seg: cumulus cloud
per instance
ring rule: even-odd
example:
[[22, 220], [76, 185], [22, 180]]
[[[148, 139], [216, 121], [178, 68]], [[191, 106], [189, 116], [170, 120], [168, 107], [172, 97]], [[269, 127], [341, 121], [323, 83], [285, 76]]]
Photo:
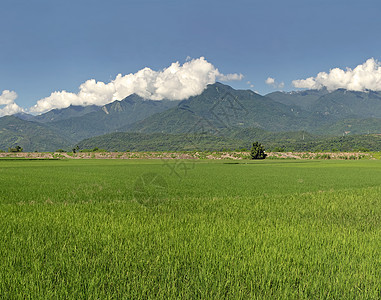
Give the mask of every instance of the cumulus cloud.
[[275, 83], [275, 79], [270, 77], [268, 77], [265, 82], [265, 83], [269, 85], [273, 85]]
[[350, 90], [359, 91], [371, 90], [376, 91], [381, 91], [381, 63], [373, 58], [370, 58], [364, 63], [358, 66], [353, 69], [349, 68], [345, 70], [338, 68], [331, 69], [328, 73], [324, 72], [318, 73], [316, 77], [310, 77], [306, 79], [296, 80], [292, 82], [293, 86], [297, 88], [318, 89], [325, 87], [330, 91], [336, 90], [341, 88]]
[[284, 82], [277, 83], [275, 79], [271, 77], [268, 77], [265, 81], [265, 83], [274, 87], [275, 88], [280, 88], [280, 89], [284, 88]]
[[13, 91], [5, 90], [1, 93], [0, 98], [0, 116], [11, 115], [16, 113], [23, 112], [23, 109], [16, 104], [15, 101], [17, 97], [17, 93]]
[[195, 59], [189, 59], [182, 65], [178, 62], [172, 63], [169, 67], [159, 71], [155, 71], [149, 68], [145, 68], [133, 74], [132, 73], [125, 75], [119, 74], [109, 84], [91, 79], [80, 85], [78, 94], [65, 91], [58, 91], [54, 92], [49, 96], [38, 101], [30, 110], [32, 113], [42, 113], [55, 108], [63, 108], [72, 105], [79, 105], [84, 106], [93, 104], [98, 105], [103, 105], [116, 100], [120, 100], [134, 93], [146, 99], [155, 100], [169, 99], [170, 100], [182, 100], [202, 93], [208, 84], [212, 84], [219, 80], [223, 81], [242, 80], [243, 74], [223, 74], [203, 57]]

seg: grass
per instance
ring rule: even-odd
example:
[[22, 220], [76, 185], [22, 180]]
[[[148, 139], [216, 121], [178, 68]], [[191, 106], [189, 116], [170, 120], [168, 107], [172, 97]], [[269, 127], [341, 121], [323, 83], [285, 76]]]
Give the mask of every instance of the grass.
[[3, 298], [81, 299], [198, 298], [236, 298], [351, 299], [356, 298], [377, 299], [381, 297], [381, 184], [381, 161], [279, 161], [240, 162], [224, 161], [169, 161], [165, 163], [159, 160], [56, 160], [50, 161], [0, 161], [0, 289]]

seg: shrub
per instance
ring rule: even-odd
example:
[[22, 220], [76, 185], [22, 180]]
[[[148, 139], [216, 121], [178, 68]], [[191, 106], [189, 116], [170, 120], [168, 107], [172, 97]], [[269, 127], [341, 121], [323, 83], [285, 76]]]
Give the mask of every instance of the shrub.
[[273, 152], [285, 152], [285, 149], [282, 147], [275, 147], [273, 150]]
[[8, 152], [22, 152], [23, 150], [23, 148], [17, 145], [16, 147], [12, 148], [10, 147], [8, 150]]
[[251, 158], [254, 159], [265, 159], [267, 155], [264, 151], [266, 151], [265, 150], [261, 144], [257, 142], [254, 142], [252, 147], [251, 150]]

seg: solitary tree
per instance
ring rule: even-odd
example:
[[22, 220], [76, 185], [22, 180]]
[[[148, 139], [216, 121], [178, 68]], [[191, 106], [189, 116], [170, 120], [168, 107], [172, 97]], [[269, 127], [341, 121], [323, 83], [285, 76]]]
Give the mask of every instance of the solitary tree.
[[261, 144], [257, 142], [254, 142], [252, 147], [251, 150], [251, 158], [254, 159], [265, 159], [267, 155], [264, 151], [266, 151], [265, 150]]

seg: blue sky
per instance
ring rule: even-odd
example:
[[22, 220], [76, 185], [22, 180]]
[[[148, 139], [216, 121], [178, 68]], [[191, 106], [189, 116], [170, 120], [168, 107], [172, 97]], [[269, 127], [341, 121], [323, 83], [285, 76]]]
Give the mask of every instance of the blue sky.
[[283, 1], [184, 1], [149, 0], [129, 1], [111, 0], [107, 1], [85, 0], [48, 1], [36, 0], [1, 0], [0, 5], [0, 92], [7, 89], [18, 93], [17, 104], [25, 108], [32, 106], [40, 99], [49, 96], [52, 92], [64, 90], [77, 93], [80, 85], [90, 78], [107, 83], [119, 73], [124, 74], [134, 73], [145, 67], [158, 71], [177, 61], [183, 64], [187, 57], [196, 58], [203, 57], [223, 74], [238, 73], [245, 75], [241, 81], [226, 82], [236, 88], [251, 89], [263, 94], [279, 89], [264, 82], [269, 77], [275, 78], [276, 82], [285, 82], [284, 90], [293, 90], [292, 80], [313, 76], [322, 71], [328, 72], [332, 68], [353, 68], [371, 58], [380, 59], [381, 43], [379, 31], [381, 27], [381, 2], [368, 0], [358, 1], [323, 0]]

